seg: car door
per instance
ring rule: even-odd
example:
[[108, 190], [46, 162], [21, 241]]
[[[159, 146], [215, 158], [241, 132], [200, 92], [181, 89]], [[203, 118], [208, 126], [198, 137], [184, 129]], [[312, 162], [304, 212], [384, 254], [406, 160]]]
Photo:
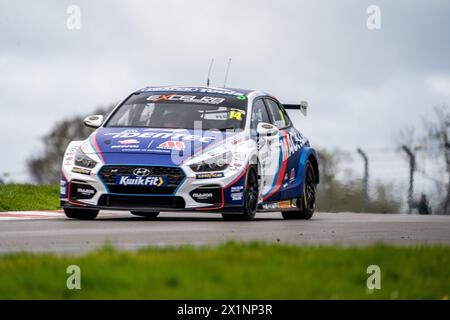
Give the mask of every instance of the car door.
[[260, 122], [271, 123], [271, 119], [269, 116], [266, 105], [262, 97], [253, 102], [251, 121], [251, 134], [253, 139], [257, 142], [259, 167], [260, 185], [260, 197], [259, 202], [263, 201], [263, 195], [268, 192], [273, 183], [275, 174], [278, 166], [278, 158], [279, 152], [277, 148], [278, 136], [259, 136], [257, 133], [257, 127]]
[[304, 139], [298, 130], [294, 128], [291, 121], [283, 106], [278, 101], [268, 98], [266, 101], [268, 106], [269, 116], [272, 118], [273, 124], [277, 126], [280, 131], [279, 137], [280, 141], [280, 151], [282, 155], [280, 157], [279, 174], [277, 178], [277, 188], [278, 200], [292, 199], [300, 196], [300, 185], [298, 167], [300, 159], [301, 148], [302, 148]]
[[268, 171], [267, 184], [263, 190], [263, 196], [264, 202], [271, 202], [280, 200], [280, 190], [283, 182], [286, 162], [287, 153], [285, 152], [286, 146], [286, 134], [284, 131], [286, 124], [282, 116], [279, 111], [277, 102], [273, 98], [266, 97], [264, 100], [271, 124], [275, 126], [280, 130], [277, 136], [272, 137], [271, 145], [269, 147], [271, 151], [270, 156], [270, 160], [271, 166], [268, 166], [266, 172]]

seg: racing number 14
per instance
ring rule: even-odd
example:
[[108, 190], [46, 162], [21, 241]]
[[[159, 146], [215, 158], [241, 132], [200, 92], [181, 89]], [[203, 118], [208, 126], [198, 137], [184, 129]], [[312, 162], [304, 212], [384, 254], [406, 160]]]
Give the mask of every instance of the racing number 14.
[[230, 117], [229, 115], [230, 119], [232, 119], [241, 120], [242, 118], [242, 112], [237, 111], [233, 110], [230, 111]]

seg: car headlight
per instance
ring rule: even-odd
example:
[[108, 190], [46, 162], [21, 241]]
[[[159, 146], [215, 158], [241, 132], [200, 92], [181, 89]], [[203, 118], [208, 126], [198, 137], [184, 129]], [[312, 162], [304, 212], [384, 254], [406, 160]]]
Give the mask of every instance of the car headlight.
[[76, 153], [75, 156], [75, 162], [74, 160], [75, 165], [82, 167], [91, 169], [95, 167], [97, 163], [97, 162], [92, 159], [89, 157], [79, 148]]
[[203, 161], [201, 162], [190, 165], [190, 168], [195, 172], [221, 171], [226, 169], [229, 165], [232, 159], [232, 152], [227, 152], [225, 153]]

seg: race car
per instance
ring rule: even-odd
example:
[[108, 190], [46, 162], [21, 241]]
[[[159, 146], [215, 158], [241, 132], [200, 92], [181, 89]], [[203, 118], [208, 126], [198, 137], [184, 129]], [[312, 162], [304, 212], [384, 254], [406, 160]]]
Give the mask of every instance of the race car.
[[316, 197], [316, 187], [319, 182], [319, 170], [317, 154], [308, 141], [294, 126], [286, 110], [297, 110], [306, 114], [307, 103], [283, 105], [272, 95], [260, 91], [203, 86], [165, 86], [161, 87], [145, 87], [132, 93], [119, 103], [108, 116], [96, 115], [87, 117], [84, 121], [85, 125], [96, 129], [85, 141], [72, 141], [68, 146], [63, 158], [60, 191], [61, 206], [67, 217], [85, 220], [95, 219], [100, 210], [124, 210], [141, 217], [156, 218], [161, 211], [187, 211], [220, 213], [225, 220], [253, 220], [257, 211], [278, 211], [286, 219], [310, 219], [314, 213]]

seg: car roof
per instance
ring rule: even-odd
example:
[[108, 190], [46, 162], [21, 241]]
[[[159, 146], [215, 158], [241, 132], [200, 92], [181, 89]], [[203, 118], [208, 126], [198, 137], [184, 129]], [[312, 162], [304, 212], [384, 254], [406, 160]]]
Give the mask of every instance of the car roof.
[[177, 85], [175, 86], [148, 86], [143, 88], [136, 91], [136, 93], [145, 92], [172, 92], [193, 93], [198, 92], [203, 93], [225, 95], [243, 95], [247, 96], [251, 93], [256, 91], [254, 90], [245, 89], [224, 87], [200, 86], [193, 85], [181, 86]]

